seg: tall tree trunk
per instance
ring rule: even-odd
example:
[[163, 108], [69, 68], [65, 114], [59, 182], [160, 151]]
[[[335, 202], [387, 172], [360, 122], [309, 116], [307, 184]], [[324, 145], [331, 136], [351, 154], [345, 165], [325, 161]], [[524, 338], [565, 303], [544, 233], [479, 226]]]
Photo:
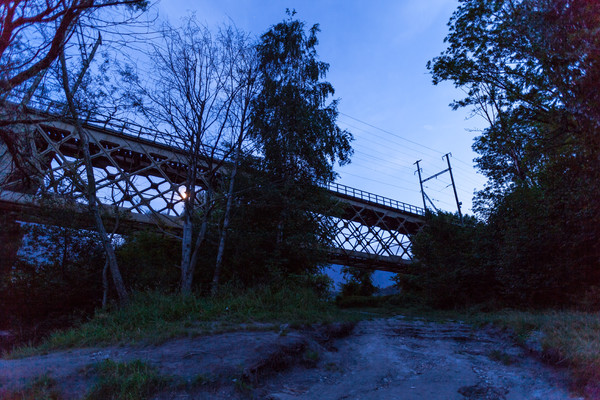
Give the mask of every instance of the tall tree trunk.
[[103, 292], [102, 301], [102, 308], [105, 309], [107, 305], [108, 301], [109, 284], [108, 277], [108, 260], [106, 260], [103, 268], [102, 275]]
[[206, 234], [208, 230], [208, 223], [211, 215], [212, 209], [212, 199], [213, 197], [211, 189], [207, 187], [207, 197], [205, 201], [205, 211], [203, 215], [199, 233], [196, 239], [190, 259], [190, 273], [188, 278], [188, 282], [189, 287], [185, 288], [191, 292], [191, 289], [193, 277], [193, 273], [195, 269], [198, 259], [202, 245], [206, 237]]
[[[75, 128], [80, 139], [81, 149], [83, 153], [87, 179], [86, 192], [89, 210], [94, 222], [102, 243], [113, 279], [114, 284], [121, 304], [125, 304], [130, 300], [126, 289], [119, 269], [115, 252], [112, 243], [103, 223], [98, 204], [95, 181], [89, 146], [89, 140], [87, 135], [82, 126], [78, 113], [74, 104], [73, 93], [70, 89], [68, 79], [68, 72], [64, 52], [62, 51], [59, 58], [62, 71], [62, 82], [70, 114], [73, 119], [75, 124]], [[81, 73], [85, 73], [85, 68]]]
[[227, 232], [230, 220], [230, 216], [233, 203], [233, 196], [235, 183], [235, 179], [237, 172], [238, 164], [241, 151], [241, 140], [240, 140], [236, 149], [233, 168], [231, 175], [227, 196], [226, 208], [225, 209], [223, 224], [220, 234], [219, 244], [212, 284], [211, 289], [211, 293], [214, 297], [218, 293], [218, 289], [223, 258]]
[[191, 263], [193, 232], [192, 209], [191, 200], [188, 196], [184, 204], [184, 217], [183, 226], [182, 249], [181, 271], [180, 286], [180, 291], [183, 295], [187, 295], [191, 293], [193, 273]]
[[186, 210], [184, 224], [184, 229], [182, 243], [182, 264], [181, 269], [180, 292], [184, 295], [191, 294], [192, 290], [194, 272], [202, 245], [204, 242], [208, 228], [208, 223], [212, 209], [212, 191], [208, 187], [206, 190], [207, 196], [205, 203], [205, 209], [199, 231], [195, 241], [193, 239], [193, 228], [194, 226], [192, 218], [193, 207], [191, 206], [193, 200], [190, 197], [186, 203]]

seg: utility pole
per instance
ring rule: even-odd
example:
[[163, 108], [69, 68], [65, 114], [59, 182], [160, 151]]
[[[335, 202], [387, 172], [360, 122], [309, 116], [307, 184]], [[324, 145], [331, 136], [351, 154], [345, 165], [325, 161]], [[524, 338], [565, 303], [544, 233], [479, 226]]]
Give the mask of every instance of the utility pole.
[[423, 190], [423, 185], [421, 173], [421, 169], [419, 165], [419, 162], [422, 160], [417, 160], [413, 165], [417, 164], [417, 169], [420, 185], [422, 197], [424, 207], [425, 211], [427, 209], [426, 205], [424, 189]]
[[463, 220], [463, 218], [461, 210], [461, 202], [459, 201], [456, 188], [455, 183], [452, 172], [449, 156], [451, 156], [451, 153], [447, 153], [441, 158], [445, 157], [447, 161], [448, 165], [448, 170], [450, 175], [451, 181], [453, 188], [454, 193], [456, 202], [461, 225], [464, 225]]
[[433, 208], [437, 211], [437, 209], [427, 194], [425, 193], [423, 183], [424, 183], [445, 173], [449, 172], [456, 202], [461, 225], [463, 225], [463, 218], [461, 210], [461, 203], [458, 198], [457, 192], [450, 162], [449, 157], [452, 153], [446, 153], [442, 158], [442, 159], [446, 158], [448, 164], [448, 168], [433, 175], [425, 179], [422, 179], [420, 164], [421, 160], [416, 161], [413, 165], [417, 164], [417, 169], [420, 185], [424, 208], [427, 209], [426, 203], [426, 199], [429, 201]]

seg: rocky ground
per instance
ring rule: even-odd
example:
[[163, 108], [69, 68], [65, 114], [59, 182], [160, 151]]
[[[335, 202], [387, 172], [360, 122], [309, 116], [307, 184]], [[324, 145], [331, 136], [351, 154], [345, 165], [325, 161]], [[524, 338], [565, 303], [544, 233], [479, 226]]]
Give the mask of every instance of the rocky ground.
[[55, 379], [59, 389], [67, 399], [81, 398], [96, 378], [90, 372], [90, 366], [106, 358], [123, 362], [141, 360], [157, 367], [162, 375], [174, 377], [180, 382], [190, 382], [155, 395], [155, 399], [228, 399], [257, 398], [286, 400], [291, 399], [482, 399], [572, 399], [578, 396], [569, 393], [566, 372], [542, 364], [528, 350], [516, 345], [509, 336], [492, 329], [475, 330], [461, 323], [434, 323], [396, 317], [359, 322], [356, 326], [344, 324], [290, 330], [284, 325], [280, 331], [245, 331], [173, 340], [160, 345], [132, 346], [71, 350], [17, 360], [0, 360], [0, 394], [23, 387], [34, 378], [45, 374]]

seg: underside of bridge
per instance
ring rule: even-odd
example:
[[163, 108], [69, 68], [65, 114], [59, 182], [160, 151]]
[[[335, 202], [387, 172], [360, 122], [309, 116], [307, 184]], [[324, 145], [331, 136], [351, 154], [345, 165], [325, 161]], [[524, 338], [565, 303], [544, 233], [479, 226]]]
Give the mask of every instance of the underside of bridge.
[[[183, 201], [179, 189], [186, 179], [186, 154], [177, 143], [168, 142], [168, 135], [148, 131], [141, 127], [124, 126], [118, 130], [113, 127], [88, 124], [83, 127], [89, 139], [98, 198], [104, 204], [103, 211], [111, 225], [118, 221], [121, 232], [143, 229], [180, 230]], [[0, 140], [0, 210], [20, 214], [19, 218], [31, 221], [42, 221], [44, 216], [42, 204], [50, 200], [54, 205], [69, 204], [76, 213], [85, 215], [87, 208], [85, 204], [85, 170], [78, 137], [72, 124], [62, 119], [17, 127], [21, 158], [15, 161]], [[411, 236], [417, 233], [424, 223], [422, 209], [394, 200], [338, 184], [331, 184], [326, 189], [339, 203], [338, 211], [322, 217], [335, 227], [334, 245], [330, 250], [331, 263], [356, 267], [398, 272], [411, 262]], [[14, 168], [19, 162], [22, 168]]]

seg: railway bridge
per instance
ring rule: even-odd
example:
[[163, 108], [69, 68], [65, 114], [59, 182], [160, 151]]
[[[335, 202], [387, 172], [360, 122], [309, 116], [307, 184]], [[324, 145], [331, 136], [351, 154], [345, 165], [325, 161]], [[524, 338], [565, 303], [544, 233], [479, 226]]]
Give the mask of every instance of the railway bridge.
[[[179, 189], [185, 181], [186, 154], [181, 143], [166, 134], [131, 123], [105, 123], [90, 121], [82, 126], [88, 138], [98, 196], [107, 217], [119, 215], [119, 226], [123, 229], [141, 229], [151, 227], [180, 230], [183, 210], [183, 199]], [[72, 122], [67, 119], [48, 119], [18, 126], [16, 131], [21, 145], [20, 160], [15, 160], [7, 150], [5, 142], [0, 141], [0, 211], [5, 212], [19, 212], [20, 218], [35, 221], [41, 210], [39, 192], [50, 193], [59, 201], [62, 196], [81, 199], [85, 197], [76, 183], [85, 181], [85, 166], [79, 150], [79, 137]], [[336, 228], [334, 243], [329, 252], [332, 263], [355, 267], [399, 272], [411, 262], [411, 236], [417, 233], [424, 224], [424, 209], [395, 200], [333, 182], [325, 188], [340, 205], [334, 215], [322, 216], [334, 222]], [[29, 177], [26, 181], [15, 169], [16, 162], [26, 163]], [[80, 210], [83, 215], [87, 207], [80, 201]]]

